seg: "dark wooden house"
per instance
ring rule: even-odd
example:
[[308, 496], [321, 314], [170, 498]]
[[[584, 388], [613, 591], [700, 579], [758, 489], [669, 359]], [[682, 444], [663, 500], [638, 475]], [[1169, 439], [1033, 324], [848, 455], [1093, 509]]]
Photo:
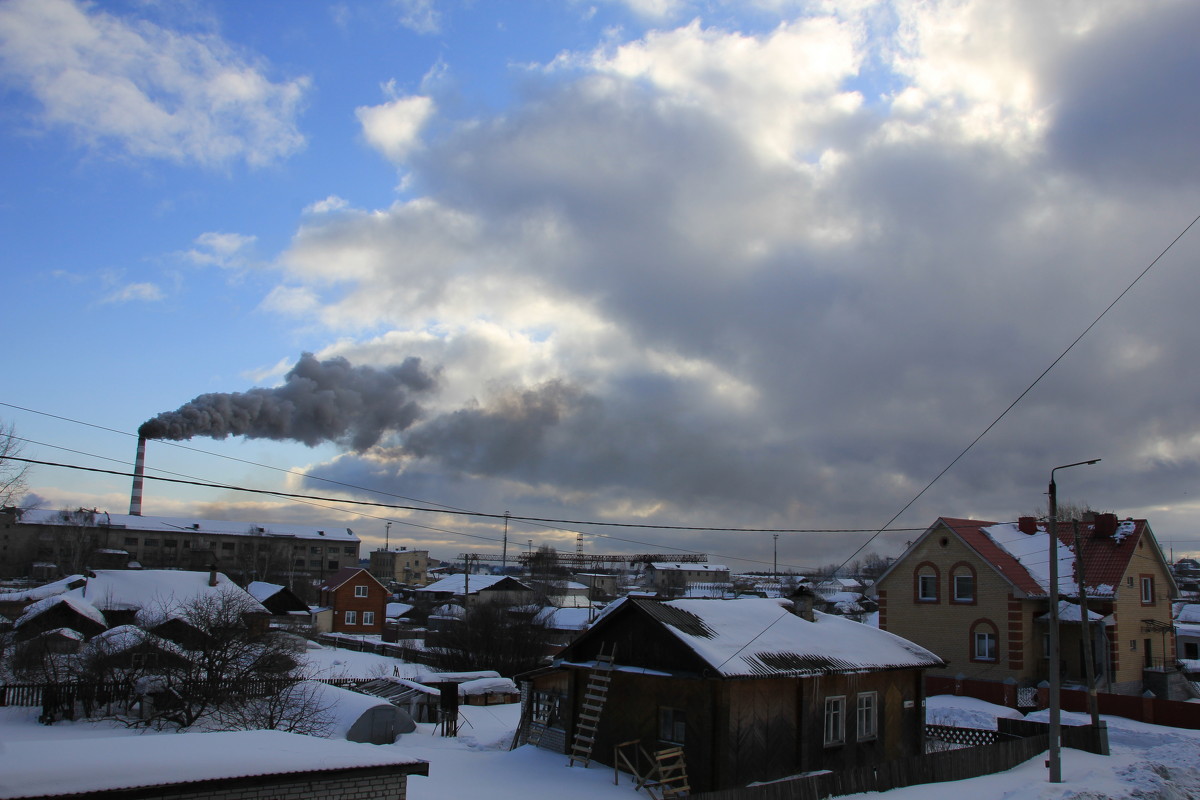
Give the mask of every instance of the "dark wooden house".
[[[818, 612], [793, 613], [794, 605], [786, 600], [747, 598], [734, 600], [624, 600], [613, 605], [548, 667], [521, 677], [527, 688], [521, 737], [567, 754], [582, 727], [593, 741], [589, 758], [612, 766], [617, 745], [636, 740], [647, 753], [682, 745], [691, 791], [719, 790], [816, 770], [833, 770], [916, 755], [924, 749], [923, 670], [943, 664], [936, 655], [899, 637], [859, 623]], [[608, 689], [601, 711], [583, 708], [590, 678], [606, 672]]]

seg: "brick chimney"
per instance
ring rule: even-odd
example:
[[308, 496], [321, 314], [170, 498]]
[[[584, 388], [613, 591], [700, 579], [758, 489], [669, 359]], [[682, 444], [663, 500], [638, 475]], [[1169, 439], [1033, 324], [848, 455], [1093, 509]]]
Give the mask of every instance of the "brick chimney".
[[1018, 518], [1018, 527], [1019, 531], [1025, 534], [1030, 535], [1037, 533], [1037, 518], [1032, 516], [1023, 516]]
[[1110, 538], [1116, 535], [1118, 521], [1116, 514], [1110, 513], [1105, 513], [1101, 514], [1096, 514], [1094, 522], [1095, 526], [1095, 535], [1098, 537], [1106, 537]]
[[211, 587], [216, 587], [218, 584], [218, 574], [216, 564], [210, 566], [210, 573], [208, 585]]

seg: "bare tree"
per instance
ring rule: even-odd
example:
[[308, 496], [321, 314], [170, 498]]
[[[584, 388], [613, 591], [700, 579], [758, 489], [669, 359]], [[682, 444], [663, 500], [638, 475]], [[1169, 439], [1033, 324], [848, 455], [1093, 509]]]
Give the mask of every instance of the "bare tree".
[[438, 633], [428, 645], [436, 655], [438, 668], [451, 671], [495, 670], [508, 677], [539, 666], [547, 650], [547, 629], [529, 613], [519, 613], [495, 603], [484, 603], [467, 609], [463, 619], [444, 631]]
[[6, 425], [0, 420], [0, 507], [14, 506], [28, 490], [28, 476], [29, 464], [14, 459], [21, 456], [23, 449], [23, 441], [16, 435], [14, 426], [11, 422]]
[[326, 698], [327, 689], [325, 684], [309, 679], [302, 673], [294, 673], [286, 677], [267, 684], [263, 690], [233, 702], [223, 703], [213, 715], [212, 728], [219, 730], [274, 730], [318, 736], [327, 735], [333, 723], [332, 707], [334, 703]]

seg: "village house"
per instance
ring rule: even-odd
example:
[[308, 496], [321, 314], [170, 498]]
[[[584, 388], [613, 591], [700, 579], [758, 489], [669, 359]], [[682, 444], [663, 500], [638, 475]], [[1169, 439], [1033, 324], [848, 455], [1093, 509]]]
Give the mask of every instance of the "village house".
[[486, 575], [473, 575], [461, 573], [447, 576], [416, 591], [415, 596], [427, 603], [444, 603], [453, 601], [465, 607], [471, 607], [478, 604], [495, 603], [507, 606], [527, 605], [533, 601], [534, 593], [530, 587], [514, 578], [508, 576]]
[[[1048, 678], [1049, 537], [1045, 524], [1024, 516], [1015, 524], [943, 517], [930, 526], [877, 581], [880, 628], [905, 637], [938, 654], [948, 665], [931, 673], [992, 681], [1010, 680], [1029, 688]], [[1075, 524], [1061, 521], [1058, 525], [1061, 662], [1057, 667], [1067, 682], [1083, 682], [1084, 668], [1079, 583], [1084, 582], [1094, 645], [1095, 671], [1101, 691], [1137, 695], [1149, 689], [1166, 696], [1165, 684], [1176, 664], [1170, 601], [1177, 592], [1162, 552], [1146, 519], [1118, 521], [1114, 514], [1095, 514], [1078, 524], [1079, 548], [1075, 545]]]
[[710, 588], [715, 585], [726, 586], [731, 584], [730, 570], [727, 566], [718, 564], [694, 563], [652, 562], [648, 565], [645, 576], [647, 585], [661, 596], [668, 597], [679, 597], [686, 594], [689, 586], [700, 584]]
[[[817, 770], [830, 770], [920, 754], [924, 739], [923, 670], [943, 665], [936, 655], [896, 636], [868, 626], [805, 609], [798, 615], [787, 600], [747, 598], [732, 600], [618, 600], [549, 666], [518, 678], [528, 686], [522, 739], [564, 753], [573, 753], [573, 742], [588, 741], [589, 758], [611, 766], [619, 744], [633, 742], [648, 753], [681, 746], [691, 791], [708, 791]], [[604, 682], [607, 702], [594, 700], [596, 680]]]
[[332, 611], [328, 632], [364, 635], [381, 635], [384, 628], [386, 606], [389, 596], [385, 587], [367, 569], [359, 567], [345, 567], [318, 586], [321, 605]]

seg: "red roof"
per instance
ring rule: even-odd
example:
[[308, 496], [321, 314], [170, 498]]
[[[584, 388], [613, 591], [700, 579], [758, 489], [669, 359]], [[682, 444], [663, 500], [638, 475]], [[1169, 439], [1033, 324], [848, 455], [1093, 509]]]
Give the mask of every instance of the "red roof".
[[[1091, 588], [1105, 586], [1116, 590], [1129, 569], [1131, 561], [1147, 537], [1149, 529], [1146, 519], [1118, 521], [1114, 515], [1098, 515], [1095, 522], [1079, 522], [1080, 554], [1076, 554], [1075, 565], [1082, 563], [1087, 586]], [[1046, 595], [1047, 589], [1010, 553], [983, 530], [1002, 523], [976, 520], [942, 517], [939, 522], [952, 530], [969, 546], [1018, 588], [1027, 594], [1037, 596]], [[1075, 554], [1074, 525], [1071, 521], [1058, 522], [1059, 541]], [[1077, 581], [1078, 575], [1073, 573], [1072, 580]], [[1146, 557], [1153, 556], [1142, 548]]]
[[382, 587], [383, 586], [365, 567], [343, 567], [319, 585], [318, 589], [322, 591], [335, 591], [347, 582], [358, 577], [363, 573]]

